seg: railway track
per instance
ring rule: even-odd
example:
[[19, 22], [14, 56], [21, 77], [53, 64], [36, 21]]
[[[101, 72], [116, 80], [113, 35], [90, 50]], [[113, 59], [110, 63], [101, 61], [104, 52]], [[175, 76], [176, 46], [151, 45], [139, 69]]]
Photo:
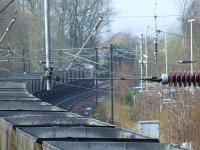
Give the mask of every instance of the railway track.
[[89, 91], [82, 93], [71, 97], [63, 100], [56, 105], [54, 105], [62, 108], [66, 108], [64, 109], [68, 110], [81, 101], [83, 101], [89, 97], [94, 95], [96, 93], [93, 91]]
[[[71, 97], [67, 96], [66, 98], [58, 99], [59, 102], [54, 106], [60, 107], [70, 112], [71, 111], [73, 110], [73, 112], [80, 112], [82, 115], [82, 112], [86, 109], [84, 108], [91, 107], [94, 101], [96, 93], [96, 91], [92, 90], [85, 90], [84, 92], [78, 93], [77, 95], [69, 96]], [[106, 86], [110, 83], [108, 82], [102, 82], [98, 84], [98, 86], [101, 90], [97, 93], [103, 93], [102, 91], [108, 87]], [[86, 105], [82, 104], [85, 102], [83, 101], [86, 101]], [[76, 107], [78, 107], [78, 110], [76, 110]], [[89, 101], [90, 103], [87, 102]]]

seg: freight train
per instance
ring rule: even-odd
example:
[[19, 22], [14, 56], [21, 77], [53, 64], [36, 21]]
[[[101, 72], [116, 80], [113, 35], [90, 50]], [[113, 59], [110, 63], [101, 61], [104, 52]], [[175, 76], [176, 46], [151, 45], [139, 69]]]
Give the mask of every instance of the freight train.
[[[72, 113], [66, 111], [49, 103], [43, 101], [29, 92], [28, 88], [34, 92], [45, 89], [42, 85], [37, 85], [39, 74], [35, 74], [28, 75], [19, 76], [14, 78], [2, 79], [0, 82], [0, 150], [131, 150], [135, 149], [140, 150], [147, 150], [151, 149], [156, 150], [181, 150], [180, 147], [169, 144], [160, 144], [158, 139], [153, 139], [143, 136], [131, 131], [115, 127], [114, 125], [104, 123], [94, 119], [85, 117]], [[74, 84], [72, 79], [68, 80], [69, 74], [65, 72], [61, 81], [65, 83]], [[87, 72], [84, 76], [85, 77], [91, 73]], [[79, 66], [77, 66], [78, 69], [73, 71], [79, 71]]]
[[[70, 70], [67, 71], [63, 70], [57, 70], [53, 71], [53, 75], [52, 86], [53, 89], [58, 88], [58, 86], [70, 86], [86, 88], [91, 88], [94, 84], [95, 83], [94, 78], [94, 66], [91, 64], [81, 63], [83, 64], [77, 64], [71, 67]], [[22, 76], [14, 76], [14, 78], [16, 78], [23, 79], [23, 78], [28, 80], [27, 88], [29, 92], [33, 94], [42, 92], [46, 90], [46, 84], [45, 80], [42, 80], [41, 77], [42, 77], [44, 73], [27, 73], [29, 74], [25, 74]]]

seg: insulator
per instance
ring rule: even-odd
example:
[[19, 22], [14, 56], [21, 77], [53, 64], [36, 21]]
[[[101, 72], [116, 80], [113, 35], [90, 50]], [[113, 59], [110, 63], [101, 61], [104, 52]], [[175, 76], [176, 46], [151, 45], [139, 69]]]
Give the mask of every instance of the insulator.
[[195, 73], [192, 77], [191, 75], [191, 81], [194, 87], [196, 87], [196, 75]]
[[200, 72], [196, 77], [196, 81], [198, 84], [199, 87], [200, 85]]
[[154, 43], [154, 62], [157, 63], [157, 59], [158, 47], [157, 38], [155, 38]]
[[162, 74], [161, 78], [162, 80], [161, 79], [162, 83], [163, 84], [168, 84], [169, 82], [168, 78], [168, 74]]
[[161, 78], [162, 78], [162, 83], [165, 84], [169, 84], [170, 86], [174, 85], [176, 88], [177, 84], [179, 87], [185, 86], [183, 87], [189, 86], [193, 86], [191, 85], [195, 86], [193, 87], [200, 86], [200, 73], [195, 73], [192, 75], [189, 73], [176, 73], [172, 74], [169, 74], [167, 78], [167, 74], [163, 74]]
[[185, 72], [182, 76], [182, 80], [181, 81], [186, 88], [187, 84], [186, 75]]
[[181, 78], [181, 74], [178, 74], [177, 77], [177, 82], [179, 85], [180, 88], [182, 85]]

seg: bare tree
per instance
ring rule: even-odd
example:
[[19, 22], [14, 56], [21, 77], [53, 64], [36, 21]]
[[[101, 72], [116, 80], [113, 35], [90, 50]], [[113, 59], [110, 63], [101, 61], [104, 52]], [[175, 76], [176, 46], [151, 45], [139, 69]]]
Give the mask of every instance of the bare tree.
[[64, 46], [76, 47], [80, 47], [92, 31], [96, 23], [100, 17], [104, 17], [106, 18], [110, 16], [111, 14], [110, 2], [107, 0], [98, 0], [100, 1], [92, 0], [76, 0], [72, 1], [68, 0], [60, 0], [62, 1], [55, 2], [53, 2], [57, 4], [54, 4], [55, 8], [54, 7], [56, 17], [58, 21], [57, 25], [55, 26], [59, 26], [57, 34], [59, 32], [58, 36], [62, 37], [67, 45]]
[[[53, 50], [61, 48], [80, 47], [86, 39], [94, 27], [95, 24], [99, 17], [105, 17], [108, 21], [111, 14], [110, 0], [55, 0], [50, 1], [51, 9], [51, 46]], [[0, 19], [1, 29], [1, 33], [5, 30], [6, 26], [12, 17], [13, 10], [17, 9], [18, 12], [16, 24], [8, 35], [1, 47], [5, 49], [9, 47], [14, 50], [17, 49], [21, 51], [17, 54], [22, 56], [23, 49], [25, 51], [26, 63], [32, 71], [41, 71], [41, 66], [37, 62], [42, 59], [44, 59], [44, 51], [41, 50], [44, 49], [44, 21], [43, 0], [15, 0], [15, 2], [6, 9], [6, 11], [1, 14]], [[5, 7], [9, 3], [4, 0], [0, 0], [0, 9]]]

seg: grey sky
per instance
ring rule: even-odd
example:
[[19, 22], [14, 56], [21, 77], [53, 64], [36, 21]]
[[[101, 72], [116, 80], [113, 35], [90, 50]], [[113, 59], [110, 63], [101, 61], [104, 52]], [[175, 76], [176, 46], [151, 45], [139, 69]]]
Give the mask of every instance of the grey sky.
[[[113, 2], [114, 11], [116, 12], [116, 16], [128, 16], [124, 18], [122, 17], [117, 18], [113, 17], [112, 19], [111, 28], [112, 33], [116, 33], [121, 31], [126, 32], [130, 32], [134, 34], [138, 34], [144, 32], [144, 27], [145, 25], [149, 25], [153, 30], [155, 22], [154, 24], [154, 22], [155, 8], [155, 0], [112, 0]], [[178, 15], [177, 7], [173, 0], [157, 0], [157, 15], [159, 16], [174, 15]], [[178, 26], [177, 20], [176, 22], [178, 16], [173, 16], [169, 17], [165, 17], [167, 18], [162, 17], [158, 18], [158, 23], [159, 29], [163, 28], [164, 24], [168, 24], [169, 28], [173, 28]], [[130, 17], [132, 16], [153, 16], [151, 17]], [[149, 32], [154, 31], [149, 29]]]

